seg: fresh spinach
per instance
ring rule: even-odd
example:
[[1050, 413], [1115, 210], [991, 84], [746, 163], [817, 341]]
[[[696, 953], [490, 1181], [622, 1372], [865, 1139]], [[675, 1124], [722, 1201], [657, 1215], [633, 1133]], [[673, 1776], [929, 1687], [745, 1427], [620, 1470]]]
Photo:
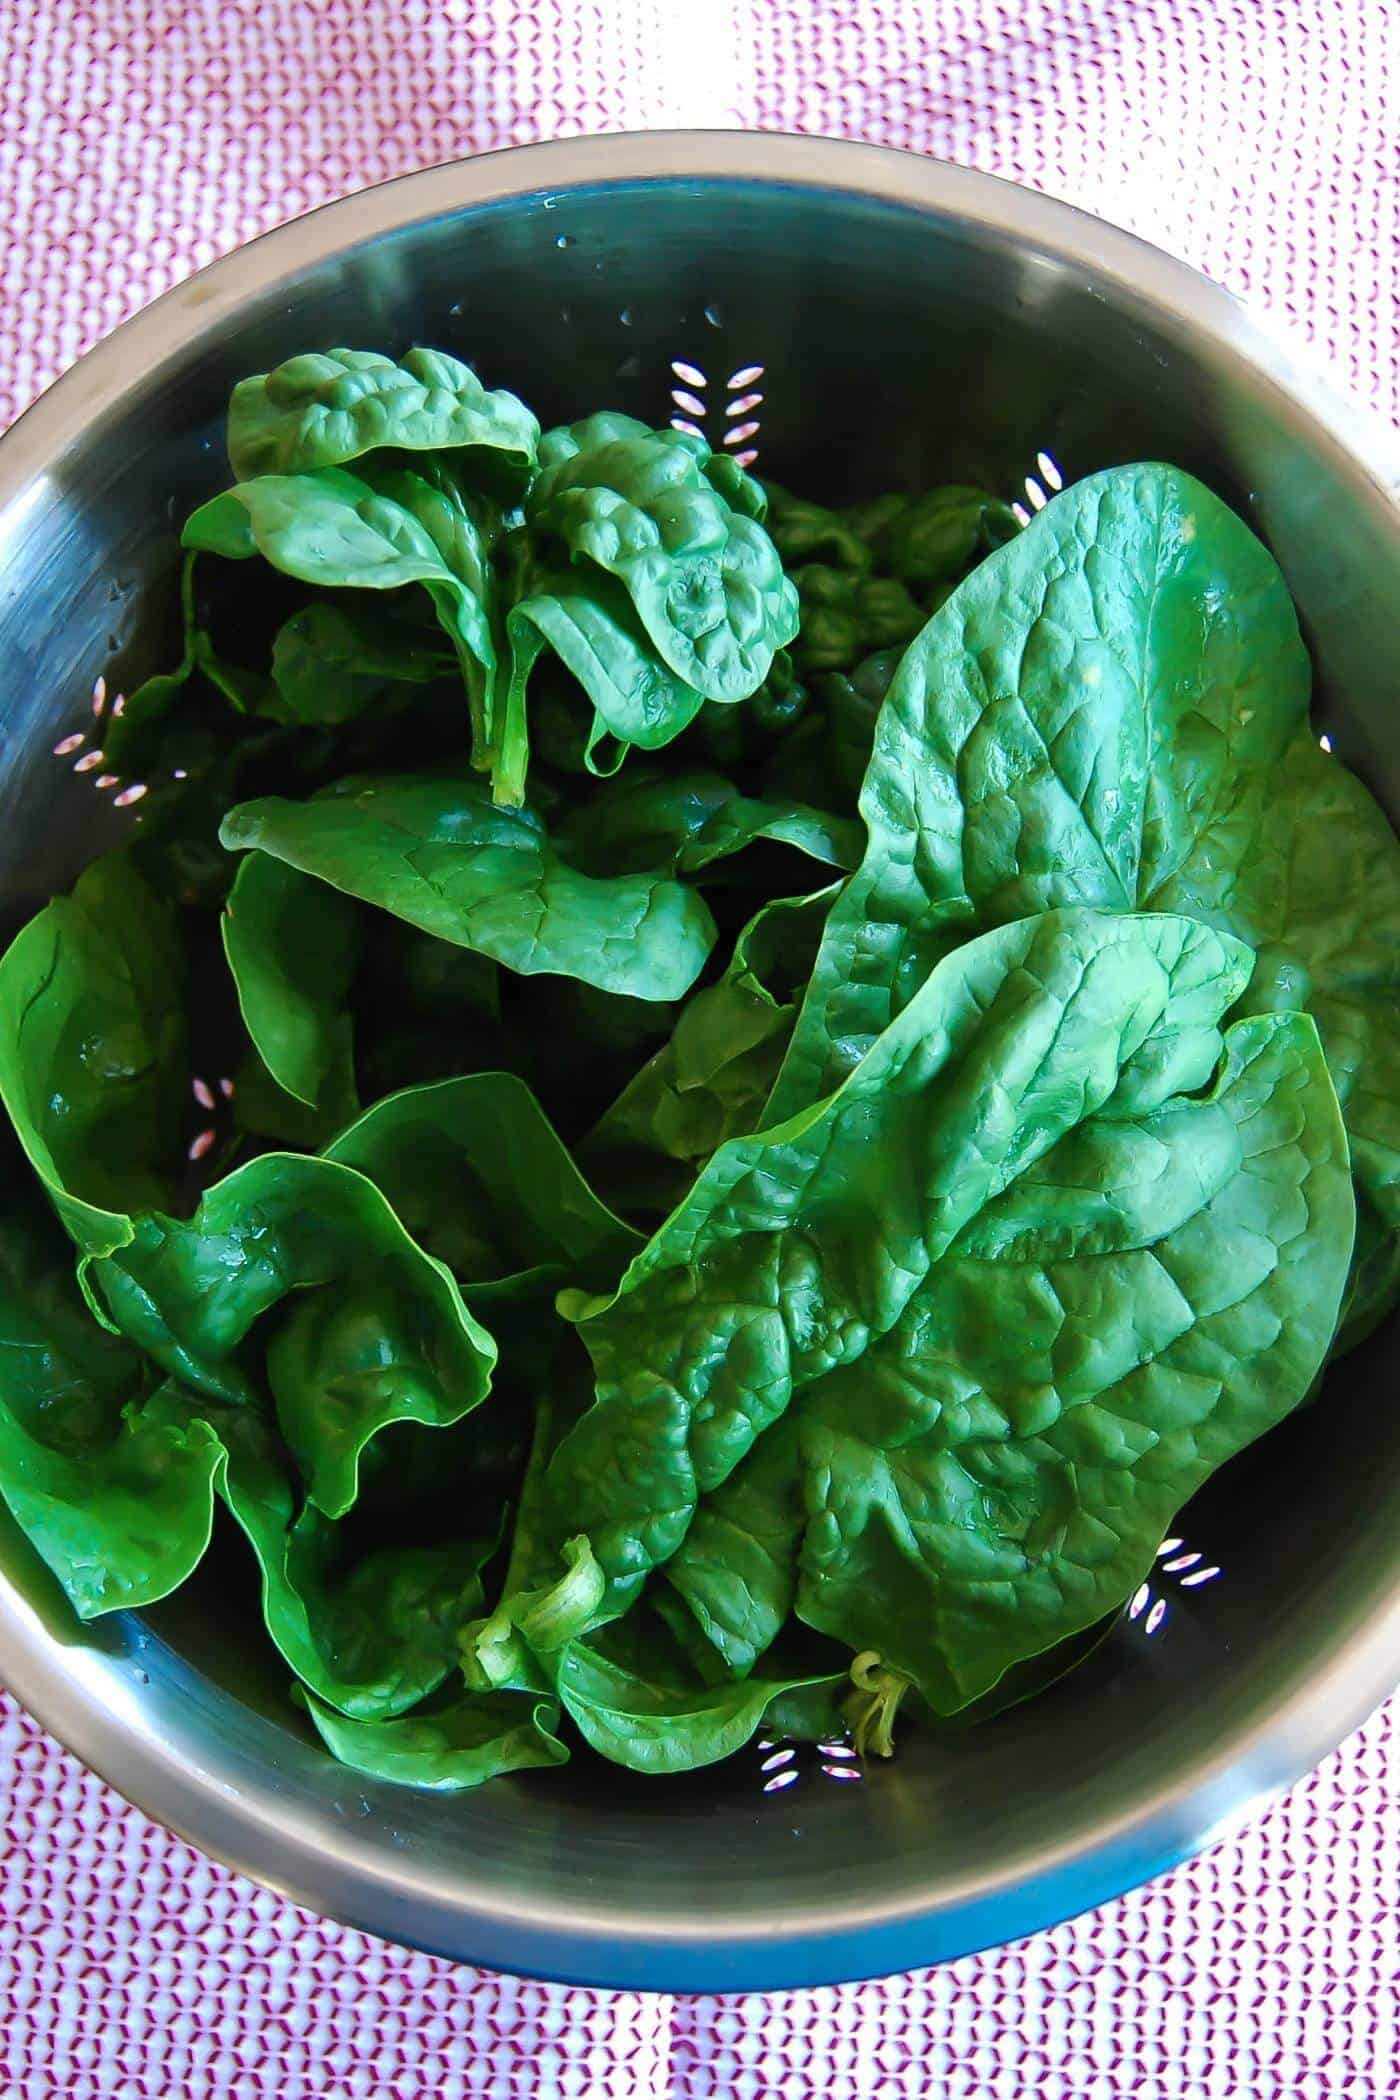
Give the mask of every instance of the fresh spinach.
[[[874, 1340], [895, 1326], [922, 1279], [982, 1209], [1088, 1115], [1112, 1105], [1120, 1116], [1148, 1112], [1207, 1081], [1220, 1054], [1219, 1019], [1247, 983], [1253, 958], [1241, 943], [1176, 916], [1058, 912], [1016, 922], [953, 952], [833, 1096], [762, 1135], [729, 1141], [634, 1262], [613, 1298], [577, 1307], [598, 1377], [598, 1401], [553, 1462], [560, 1523], [586, 1535], [608, 1579], [609, 1615], [627, 1608], [648, 1569], [669, 1559], [685, 1537], [699, 1493], [718, 1487], [808, 1381], [861, 1358]], [[624, 1475], [606, 1457], [620, 1442], [633, 1455]]]
[[228, 452], [234, 472], [242, 480], [266, 474], [290, 474], [343, 465], [374, 450], [465, 453], [478, 467], [494, 460], [522, 481], [534, 462], [539, 435], [538, 422], [513, 394], [487, 391], [469, 367], [443, 352], [414, 348], [399, 362], [376, 352], [341, 349], [292, 357], [269, 373], [243, 380], [234, 388], [228, 418]]
[[247, 1588], [320, 1740], [368, 1777], [447, 1790], [566, 1760], [574, 1743], [644, 1775], [712, 1764], [766, 1730], [887, 1755], [905, 1725], [974, 1725], [1051, 1683], [1095, 1649], [1198, 1485], [1315, 1389], [1324, 1364], [1382, 1320], [1400, 1289], [1400, 849], [1380, 812], [1310, 725], [1308, 662], [1279, 570], [1244, 525], [1189, 476], [1159, 465], [1114, 469], [1059, 494], [1025, 529], [994, 494], [958, 483], [834, 507], [770, 488], [696, 437], [607, 412], [549, 430], [448, 355], [337, 350], [295, 358], [235, 389], [228, 430], [235, 481], [186, 523], [180, 662], [104, 712], [106, 763], [147, 785], [131, 840], [29, 920], [0, 961], [0, 1090], [17, 1138], [0, 1216], [0, 1493], [82, 1617], [157, 1602], [198, 1567], [217, 1522], [244, 1534]]
[[587, 874], [570, 860], [533, 809], [498, 807], [478, 785], [456, 774], [351, 777], [318, 799], [301, 803], [275, 798], [242, 805], [228, 814], [220, 837], [230, 851], [258, 850], [365, 903], [378, 906], [437, 938], [475, 951], [524, 974], [560, 971], [608, 991], [659, 1000], [681, 997], [695, 979], [715, 939], [714, 921], [702, 898], [667, 872], [648, 866], [604, 877]]
[[1239, 935], [1259, 953], [1243, 1011], [1304, 1007], [1316, 1016], [1347, 1117], [1359, 1186], [1390, 1231], [1400, 1228], [1400, 847], [1359, 781], [1322, 750], [1308, 720], [1309, 665], [1283, 578], [1267, 551], [1217, 497], [1175, 468], [1117, 469], [1071, 488], [963, 583], [905, 656], [882, 709], [860, 803], [870, 837], [865, 859], [828, 919], [826, 936], [769, 1111], [777, 1119], [833, 1086], [916, 992], [937, 960], [984, 927], [1062, 905], [1183, 911]]
[[797, 595], [767, 534], [749, 508], [734, 508], [724, 489], [724, 477], [708, 475], [709, 447], [677, 431], [655, 431], [621, 416], [603, 416], [549, 432], [540, 442], [540, 471], [525, 500], [526, 521], [545, 547], [552, 543], [621, 583], [662, 662], [705, 700], [738, 701], [755, 691], [769, 670], [775, 650], [793, 640], [798, 628]]
[[355, 966], [358, 932], [353, 905], [339, 892], [262, 853], [253, 852], [241, 862], [222, 920], [224, 947], [251, 1042], [275, 1085], [334, 1129], [357, 1113], [352, 1036], [347, 1001]]

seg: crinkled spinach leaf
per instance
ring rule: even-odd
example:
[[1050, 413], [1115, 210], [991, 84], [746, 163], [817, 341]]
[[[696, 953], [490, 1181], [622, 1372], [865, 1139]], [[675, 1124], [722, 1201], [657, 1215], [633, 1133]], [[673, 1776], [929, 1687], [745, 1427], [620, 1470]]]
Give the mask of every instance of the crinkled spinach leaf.
[[374, 1183], [335, 1160], [273, 1152], [242, 1166], [207, 1190], [189, 1222], [153, 1211], [132, 1219], [129, 1241], [107, 1259], [88, 1263], [89, 1286], [102, 1296], [117, 1326], [172, 1376], [215, 1399], [257, 1406], [259, 1393], [270, 1392], [282, 1434], [306, 1480], [308, 1496], [326, 1516], [341, 1516], [354, 1504], [363, 1449], [385, 1425], [406, 1420], [446, 1427], [478, 1405], [489, 1386], [497, 1352], [491, 1336], [469, 1312], [449, 1272], [416, 1244]]
[[736, 701], [753, 692], [767, 674], [775, 649], [792, 641], [797, 631], [797, 599], [772, 542], [750, 507], [736, 508], [706, 471], [709, 447], [676, 431], [655, 432], [622, 416], [603, 416], [549, 432], [540, 443], [540, 473], [526, 496], [525, 511], [530, 528], [546, 545], [551, 541], [621, 582], [661, 660], [703, 698]]
[[510, 706], [523, 714], [532, 671], [546, 647], [577, 681], [593, 710], [593, 723], [582, 750], [586, 770], [605, 774], [616, 770], [627, 747], [654, 750], [672, 741], [690, 723], [704, 703], [704, 695], [667, 664], [646, 633], [624, 587], [607, 573], [580, 568], [535, 566], [528, 575], [525, 594], [511, 605], [506, 621], [510, 642]]
[[446, 353], [415, 347], [400, 362], [376, 352], [341, 349], [295, 356], [268, 373], [246, 378], [234, 388], [229, 408], [228, 449], [233, 472], [241, 480], [265, 474], [291, 474], [340, 465], [383, 447], [412, 452], [450, 451], [486, 455], [509, 473], [523, 477], [533, 464], [539, 436], [537, 419], [511, 393], [487, 391], [471, 369]]
[[1205, 1099], [1177, 1098], [1132, 1120], [1103, 1114], [1078, 1125], [970, 1222], [857, 1364], [837, 1365], [811, 1383], [745, 1463], [705, 1504], [667, 1572], [732, 1667], [751, 1667], [791, 1612], [914, 1683], [937, 1713], [953, 1712], [988, 1693], [1009, 1670], [1098, 1622], [1136, 1589], [1177, 1509], [1217, 1467], [1280, 1420], [1305, 1394], [1330, 1342], [1350, 1251], [1351, 1205], [1344, 1134], [1312, 1021], [1283, 1013], [1234, 1024], [1217, 1084]]
[[1208, 1081], [1220, 1053], [1219, 1018], [1243, 990], [1253, 959], [1241, 943], [1179, 917], [1061, 912], [1015, 922], [950, 955], [835, 1095], [765, 1134], [730, 1141], [710, 1160], [688, 1196], [630, 1266], [612, 1299], [573, 1303], [597, 1371], [598, 1401], [557, 1452], [550, 1471], [560, 1537], [582, 1532], [608, 1581], [599, 1621], [630, 1605], [647, 1573], [677, 1552], [702, 1495], [715, 1491], [804, 1388], [842, 1364], [854, 1365], [898, 1323], [930, 1271], [975, 1219], [1086, 1117], [1143, 1115]]

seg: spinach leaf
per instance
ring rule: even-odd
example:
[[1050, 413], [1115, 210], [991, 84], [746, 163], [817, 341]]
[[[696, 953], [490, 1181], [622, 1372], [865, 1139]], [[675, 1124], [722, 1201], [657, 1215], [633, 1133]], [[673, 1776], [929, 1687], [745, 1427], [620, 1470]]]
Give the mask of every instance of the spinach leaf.
[[848, 868], [858, 864], [864, 840], [859, 824], [781, 797], [754, 798], [738, 793], [732, 782], [708, 770], [665, 771], [655, 767], [631, 769], [626, 777], [601, 788], [570, 810], [556, 831], [561, 845], [577, 866], [597, 875], [617, 874], [639, 867], [664, 867], [696, 875], [762, 841], [788, 845], [829, 866]]
[[537, 421], [511, 393], [487, 391], [469, 367], [445, 353], [415, 347], [399, 363], [379, 353], [341, 349], [295, 356], [269, 372], [245, 379], [233, 389], [227, 426], [230, 464], [239, 481], [266, 474], [291, 474], [340, 465], [384, 446], [415, 453], [445, 450], [478, 456], [467, 463], [480, 466], [493, 459], [510, 474], [522, 477], [533, 465], [540, 431]]
[[724, 1141], [755, 1129], [785, 1050], [797, 1005], [796, 994], [806, 978], [827, 912], [837, 892], [834, 886], [804, 898], [780, 899], [763, 907], [741, 932], [722, 978], [690, 997], [668, 1042], [643, 1065], [579, 1147], [578, 1157], [618, 1207], [665, 1213], [681, 1200], [701, 1166]]
[[939, 957], [984, 926], [1068, 904], [1127, 911], [1149, 902], [1250, 768], [1271, 765], [1306, 719], [1308, 667], [1282, 578], [1263, 548], [1218, 500], [1186, 475], [1154, 466], [1111, 470], [1065, 492], [963, 583], [905, 656], [882, 708], [861, 802], [870, 840], [864, 861], [832, 916], [772, 1109], [775, 1118], [828, 1090], [915, 992]]
[[465, 1693], [420, 1712], [384, 1721], [351, 1720], [307, 1694], [303, 1700], [322, 1739], [337, 1760], [371, 1777], [439, 1791], [463, 1791], [510, 1772], [566, 1763], [569, 1753], [552, 1732], [557, 1724], [557, 1705], [533, 1693]]
[[972, 486], [949, 485], [919, 494], [881, 511], [847, 515], [867, 532], [876, 564], [927, 603], [942, 589], [954, 584], [983, 556], [1017, 537], [1017, 520], [1009, 505]]
[[409, 1232], [466, 1284], [544, 1269], [549, 1279], [606, 1285], [615, 1280], [642, 1242], [597, 1199], [524, 1082], [507, 1072], [472, 1075], [406, 1090], [376, 1104], [330, 1144], [325, 1156], [355, 1168], [378, 1186]]
[[1364, 787], [1319, 748], [1307, 721], [1309, 666], [1283, 579], [1267, 551], [1223, 504], [1189, 476], [1162, 466], [1115, 469], [1068, 490], [961, 585], [905, 657], [883, 708], [861, 802], [870, 837], [866, 858], [834, 910], [769, 1112], [776, 1120], [830, 1088], [904, 1005], [941, 955], [982, 928], [1058, 905], [1184, 911], [1237, 934], [1260, 952], [1245, 1011], [1304, 1005], [1316, 1015], [1348, 1122], [1359, 1185], [1393, 1231], [1400, 1224], [1400, 847]]
[[357, 1113], [351, 1023], [346, 1003], [356, 962], [357, 930], [354, 907], [341, 893], [260, 852], [243, 859], [222, 920], [224, 946], [237, 988], [240, 1008], [253, 1045], [275, 1085], [314, 1111], [321, 1121], [336, 1129]]
[[[616, 746], [651, 750], [667, 744], [689, 724], [704, 703], [703, 695], [662, 658], [646, 633], [623, 585], [601, 571], [533, 566], [523, 595], [511, 607], [506, 620], [511, 649], [510, 706], [523, 713], [531, 673], [543, 649], [549, 648], [577, 682], [593, 708], [593, 728], [583, 753], [588, 771], [613, 772], [621, 761]], [[607, 737], [606, 757], [598, 756], [603, 737]]]
[[847, 517], [825, 506], [798, 496], [770, 481], [766, 484], [769, 498], [768, 530], [786, 567], [791, 571], [811, 562], [857, 575], [868, 573], [874, 564], [870, 543]]
[[[1332, 1335], [1351, 1245], [1346, 1144], [1312, 1022], [1281, 1013], [1234, 1024], [1217, 1084], [1204, 1100], [1179, 1098], [1132, 1121], [1101, 1115], [1082, 1123], [973, 1219], [857, 1365], [840, 1365], [810, 1384], [773, 1433], [705, 1507], [668, 1572], [731, 1661], [762, 1651], [794, 1604], [802, 1619], [913, 1682], [937, 1713], [953, 1712], [988, 1693], [1008, 1670], [1103, 1619], [1141, 1582], [1178, 1507], [1216, 1468], [1283, 1417], [1308, 1389]], [[727, 1585], [713, 1559], [722, 1548], [730, 1571]]]
[[816, 1686], [829, 1689], [833, 1680], [802, 1675], [757, 1677], [711, 1683], [697, 1681], [678, 1645], [657, 1619], [638, 1625], [627, 1619], [590, 1640], [571, 1642], [560, 1656], [554, 1678], [561, 1703], [588, 1745], [613, 1762], [646, 1774], [674, 1774], [714, 1763], [738, 1751], [756, 1732], [775, 1701]]
[[214, 1399], [256, 1407], [261, 1390], [271, 1393], [282, 1435], [301, 1469], [310, 1499], [326, 1516], [341, 1517], [355, 1502], [362, 1451], [390, 1422], [411, 1421], [446, 1427], [478, 1405], [488, 1389], [496, 1355], [493, 1339], [466, 1308], [449, 1272], [417, 1246], [374, 1183], [336, 1160], [272, 1153], [237, 1168], [205, 1193], [191, 1221], [151, 1212], [133, 1219], [121, 1251], [88, 1265], [89, 1287], [100, 1294], [117, 1326], [172, 1376]]
[[786, 794], [821, 808], [845, 811], [857, 803], [871, 756], [879, 710], [903, 656], [900, 649], [874, 652], [849, 672], [831, 672], [814, 677], [810, 686], [810, 705], [794, 733], [774, 750], [763, 773], [764, 794]]
[[813, 562], [794, 573], [801, 602], [801, 627], [792, 649], [794, 663], [805, 673], [852, 668], [872, 652], [907, 643], [924, 624], [925, 614], [901, 582], [889, 577], [859, 575]]
[[234, 851], [256, 848], [436, 937], [477, 951], [522, 973], [559, 972], [608, 990], [660, 1001], [681, 996], [695, 979], [715, 938], [713, 919], [701, 898], [666, 874], [647, 869], [600, 878], [579, 871], [532, 810], [496, 808], [478, 785], [452, 775], [354, 776], [310, 803], [269, 798], [235, 808], [221, 827], [223, 844]]
[[[374, 466], [357, 475], [337, 466], [300, 474], [267, 474], [235, 485], [192, 513], [181, 536], [186, 547], [240, 560], [259, 553], [281, 572], [312, 584], [383, 591], [417, 583], [424, 585], [456, 650], [471, 709], [475, 760], [484, 770], [495, 762], [497, 727], [491, 695], [497, 656], [491, 615], [492, 577], [480, 521], [464, 502], [428, 478], [406, 469]], [[523, 768], [517, 785], [498, 782], [504, 799], [523, 791]]]
[[53, 901], [20, 931], [0, 961], [0, 1093], [25, 1151], [65, 1225], [81, 1248], [101, 1256], [130, 1238], [129, 1209], [170, 1203], [187, 1079], [183, 957], [172, 909], [154, 894], [124, 853], [96, 860], [80, 877], [70, 896]]
[[[807, 1385], [860, 1358], [898, 1323], [930, 1271], [974, 1220], [1088, 1115], [1141, 1116], [1207, 1081], [1220, 1053], [1219, 1019], [1247, 982], [1252, 959], [1242, 944], [1179, 917], [1059, 912], [1003, 927], [951, 954], [834, 1096], [766, 1133], [724, 1144], [606, 1301], [571, 1301], [597, 1370], [598, 1401], [558, 1451], [550, 1471], [560, 1529], [584, 1534], [608, 1581], [600, 1621], [627, 1608], [648, 1571], [670, 1559], [685, 1538], [699, 1495], [715, 1491]], [[1324, 1221], [1350, 1246], [1351, 1222], [1344, 1194]], [[1330, 1264], [1318, 1261], [1318, 1301], [1325, 1301]], [[1314, 1104], [1327, 1135], [1329, 1097]]]
[[755, 690], [768, 672], [775, 649], [793, 640], [797, 630], [797, 598], [771, 541], [756, 517], [732, 506], [707, 473], [708, 446], [674, 431], [653, 432], [627, 418], [605, 415], [550, 432], [540, 442], [540, 472], [525, 498], [526, 521], [547, 547], [551, 541], [621, 582], [661, 660], [703, 699], [738, 701]]
[[76, 1288], [70, 1245], [41, 1211], [28, 1209], [11, 1196], [0, 1224], [0, 1339], [5, 1359], [0, 1397], [0, 1493], [27, 1537], [54, 1573], [80, 1618], [154, 1603], [177, 1587], [200, 1560], [211, 1533], [214, 1482], [222, 1450], [204, 1424], [172, 1417], [148, 1391], [138, 1352], [97, 1325]]
[[451, 673], [453, 659], [433, 646], [430, 637], [407, 621], [396, 621], [319, 599], [289, 617], [274, 638], [271, 670], [284, 718], [298, 723], [339, 725], [373, 710], [399, 711], [413, 704], [421, 687]]

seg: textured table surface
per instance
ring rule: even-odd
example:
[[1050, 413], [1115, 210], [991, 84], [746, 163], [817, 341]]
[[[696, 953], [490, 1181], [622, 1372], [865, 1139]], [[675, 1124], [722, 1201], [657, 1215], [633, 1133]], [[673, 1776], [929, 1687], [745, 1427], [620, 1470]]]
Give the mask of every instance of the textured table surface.
[[[1392, 420], [1400, 414], [1400, 8], [1391, 0], [793, 0], [97, 0], [0, 0], [0, 425], [100, 334], [189, 270], [281, 219], [362, 184], [466, 152], [563, 133], [665, 124], [734, 124], [860, 135], [1016, 176], [1153, 237], [1292, 324], [1344, 390]], [[447, 2100], [574, 2096], [582, 2100], [1023, 2100], [1377, 2100], [1400, 2093], [1400, 1725], [1383, 1713], [1243, 1835], [1143, 1892], [1023, 1945], [887, 1982], [744, 2000], [646, 1998], [513, 1981], [387, 1947], [309, 1917], [169, 1839], [78, 1767], [0, 1694], [0, 2100]]]

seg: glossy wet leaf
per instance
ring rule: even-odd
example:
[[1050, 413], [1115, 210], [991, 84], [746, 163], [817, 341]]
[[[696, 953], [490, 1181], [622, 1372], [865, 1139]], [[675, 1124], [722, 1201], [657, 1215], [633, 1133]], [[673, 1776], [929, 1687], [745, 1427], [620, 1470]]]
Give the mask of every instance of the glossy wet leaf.
[[301, 1469], [309, 1496], [327, 1516], [340, 1516], [355, 1503], [362, 1451], [379, 1430], [401, 1420], [446, 1427], [478, 1405], [488, 1389], [497, 1351], [490, 1336], [467, 1309], [449, 1272], [417, 1245], [375, 1185], [335, 1160], [273, 1153], [237, 1168], [207, 1191], [190, 1221], [152, 1212], [134, 1219], [130, 1242], [111, 1258], [90, 1264], [89, 1278], [121, 1330], [172, 1376], [215, 1399], [250, 1405], [270, 1394], [282, 1435]]
[[598, 1402], [557, 1453], [551, 1471], [560, 1528], [585, 1534], [609, 1581], [605, 1617], [628, 1607], [646, 1574], [677, 1552], [701, 1496], [718, 1488], [806, 1386], [842, 1364], [855, 1364], [898, 1322], [930, 1271], [983, 1212], [1085, 1118], [1099, 1113], [1130, 1120], [1206, 1083], [1220, 1055], [1219, 1020], [1248, 980], [1252, 957], [1242, 944], [1178, 917], [1063, 912], [1014, 923], [950, 955], [835, 1095], [767, 1133], [726, 1143], [629, 1270], [614, 1298], [575, 1306], [598, 1376]]
[[520, 973], [559, 972], [608, 990], [653, 999], [678, 998], [695, 979], [714, 940], [713, 920], [702, 899], [669, 875], [646, 868], [602, 878], [583, 873], [563, 854], [533, 810], [495, 808], [487, 794], [471, 780], [449, 775], [401, 775], [347, 779], [336, 791], [304, 804], [275, 798], [243, 805], [226, 818], [221, 837], [230, 850], [259, 849], [438, 938], [482, 953]]
[[709, 447], [674, 431], [654, 432], [624, 417], [599, 417], [547, 433], [540, 446], [541, 471], [526, 499], [526, 515], [534, 533], [620, 581], [662, 661], [704, 699], [738, 700], [755, 690], [769, 670], [774, 650], [791, 641], [797, 630], [796, 593], [763, 526], [744, 509], [735, 509], [705, 472]]
[[224, 946], [250, 1039], [274, 1083], [333, 1129], [348, 1121], [358, 1110], [348, 998], [359, 948], [354, 907], [341, 893], [262, 853], [249, 853], [240, 864], [222, 922]]
[[385, 446], [404, 451], [464, 451], [494, 455], [507, 470], [522, 475], [533, 465], [539, 433], [538, 422], [511, 393], [487, 391], [471, 369], [446, 353], [415, 347], [398, 362], [377, 352], [343, 349], [297, 355], [266, 373], [243, 380], [232, 390], [227, 442], [230, 462], [240, 480], [269, 473], [290, 474], [340, 465]]
[[103, 1254], [129, 1237], [128, 1210], [170, 1203], [183, 1107], [188, 1085], [183, 956], [173, 912], [147, 885], [126, 855], [109, 855], [88, 867], [69, 896], [53, 901], [20, 931], [0, 961], [0, 1092], [29, 1160], [80, 1247]]

